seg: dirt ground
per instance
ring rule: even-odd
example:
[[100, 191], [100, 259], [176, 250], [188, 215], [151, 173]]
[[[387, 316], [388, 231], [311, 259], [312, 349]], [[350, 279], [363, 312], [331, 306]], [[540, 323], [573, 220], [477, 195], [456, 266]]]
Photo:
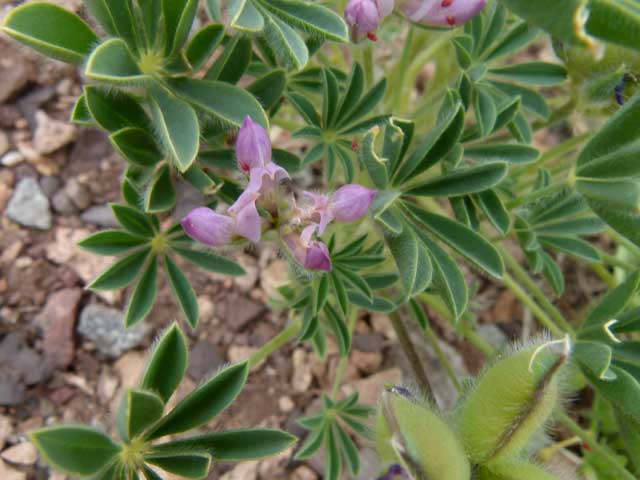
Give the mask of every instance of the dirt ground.
[[[134, 384], [144, 365], [146, 351], [162, 329], [181, 316], [166, 284], [161, 282], [157, 304], [143, 327], [128, 335], [120, 327], [120, 316], [130, 292], [96, 295], [83, 287], [112, 261], [108, 258], [95, 257], [79, 250], [74, 243], [92, 232], [114, 224], [106, 203], [120, 200], [119, 181], [124, 163], [113, 151], [104, 134], [94, 129], [73, 127], [68, 122], [70, 110], [82, 87], [76, 69], [43, 59], [0, 36], [0, 208], [2, 212], [0, 240], [0, 477], [4, 480], [43, 479], [61, 480], [66, 477], [48, 470], [24, 435], [30, 429], [61, 422], [85, 422], [108, 430], [122, 390]], [[198, 295], [202, 317], [197, 331], [189, 331], [191, 363], [180, 394], [186, 393], [223, 364], [245, 358], [286, 326], [286, 316], [267, 307], [266, 300], [287, 277], [287, 266], [274, 249], [260, 248], [241, 253], [238, 258], [249, 274], [234, 281], [183, 265]], [[319, 361], [308, 348], [294, 342], [273, 355], [251, 378], [239, 400], [211, 428], [277, 426], [303, 437], [305, 432], [295, 423], [297, 418], [318, 408], [320, 393], [330, 390], [338, 360], [335, 344], [326, 362]], [[408, 382], [410, 369], [396, 347], [396, 338], [386, 316], [364, 314], [358, 322], [350, 364], [345, 378], [344, 393], [359, 391], [364, 402], [374, 404], [384, 384]], [[495, 345], [535, 333], [537, 327], [510, 292], [468, 272], [478, 290], [472, 309], [479, 314], [480, 334]], [[236, 465], [217, 465], [210, 478], [233, 480], [282, 479], [312, 480], [324, 477], [321, 457], [305, 463], [295, 462], [292, 449], [276, 458]], [[476, 349], [458, 337], [451, 326], [433, 315], [443, 347], [460, 375], [477, 373], [482, 367], [483, 357]], [[569, 288], [560, 306], [571, 317], [586, 305], [587, 299], [603, 290], [601, 284], [584, 268], [563, 260]], [[456, 393], [429, 347], [419, 348], [441, 401], [447, 406], [455, 403]], [[363, 471], [358, 479], [373, 480], [378, 466], [371, 446], [362, 444]], [[15, 221], [8, 216], [9, 205], [19, 193], [42, 200], [36, 205], [25, 201], [26, 211]], [[183, 209], [198, 199], [187, 194]], [[66, 1], [69, 6], [77, 8], [80, 2]], [[0, 19], [8, 7], [0, 7]]]

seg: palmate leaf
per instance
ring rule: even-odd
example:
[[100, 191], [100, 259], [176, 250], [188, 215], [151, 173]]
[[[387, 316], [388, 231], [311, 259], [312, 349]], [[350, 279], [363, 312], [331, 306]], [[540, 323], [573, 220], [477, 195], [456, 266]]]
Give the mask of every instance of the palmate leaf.
[[146, 248], [140, 251], [129, 255], [118, 261], [101, 274], [88, 285], [87, 288], [97, 291], [118, 289], [125, 287], [134, 281], [138, 274], [145, 264], [150, 253], [150, 249]]
[[126, 311], [125, 318], [125, 323], [126, 327], [132, 326], [145, 318], [151, 310], [155, 302], [157, 291], [157, 259], [153, 256], [147, 268], [138, 281], [136, 287], [133, 292]]
[[81, 63], [89, 53], [98, 40], [97, 36], [85, 22], [77, 15], [51, 3], [33, 2], [15, 8], [6, 16], [2, 24], [2, 30], [10, 36], [43, 54], [62, 61], [77, 64]]
[[112, 38], [107, 40], [98, 46], [90, 55], [85, 71], [88, 78], [99, 81], [117, 84], [137, 84], [147, 81], [148, 77], [141, 71], [127, 45], [123, 40], [116, 38]]
[[147, 454], [144, 458], [145, 462], [158, 467], [167, 472], [177, 475], [184, 478], [195, 479], [202, 479], [206, 477], [210, 470], [212, 459], [209, 454], [194, 452], [189, 453], [167, 454], [166, 455], [153, 453]]
[[143, 237], [137, 236], [121, 230], [105, 230], [96, 233], [84, 239], [78, 243], [78, 246], [94, 254], [107, 256], [118, 255], [148, 243], [148, 239]]
[[124, 396], [117, 415], [117, 424], [119, 435], [124, 441], [128, 441], [141, 434], [144, 430], [161, 417], [164, 409], [164, 403], [161, 398], [151, 392], [142, 390], [128, 389]]
[[196, 328], [198, 321], [199, 313], [199, 309], [195, 292], [188, 279], [182, 271], [168, 255], [164, 255], [164, 265], [167, 276], [173, 292], [188, 322], [192, 328]]

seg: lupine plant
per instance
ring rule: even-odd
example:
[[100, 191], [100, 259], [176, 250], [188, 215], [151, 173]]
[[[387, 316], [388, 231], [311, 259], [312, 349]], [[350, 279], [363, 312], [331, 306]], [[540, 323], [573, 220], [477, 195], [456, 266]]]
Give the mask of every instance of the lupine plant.
[[[190, 478], [207, 477], [212, 461], [240, 461], [278, 453], [290, 446], [294, 438], [279, 430], [207, 431], [176, 439], [172, 436], [203, 427], [237, 398], [250, 370], [289, 341], [303, 342], [323, 359], [334, 341], [340, 356], [333, 389], [322, 396], [322, 409], [298, 420], [309, 433], [295, 455], [302, 460], [324, 450], [327, 480], [357, 475], [361, 466], [358, 444], [376, 444], [381, 462], [380, 480], [556, 479], [543, 462], [552, 453], [570, 445], [581, 456], [580, 470], [588, 478], [631, 480], [640, 474], [640, 99], [636, 93], [640, 68], [640, 1], [632, 0], [207, 0], [203, 6], [196, 0], [86, 0], [82, 17], [51, 3], [29, 2], [10, 10], [2, 25], [4, 33], [45, 55], [81, 67], [86, 82], [70, 116], [75, 123], [102, 128], [123, 159], [122, 202], [110, 205], [121, 228], [98, 232], [78, 244], [94, 254], [116, 257], [113, 264], [87, 287], [94, 290], [131, 288], [124, 321], [129, 327], [149, 316], [156, 299], [160, 266], [191, 329], [199, 327], [196, 294], [177, 258], [222, 275], [244, 274], [233, 253], [258, 243], [273, 244], [289, 264], [290, 278], [269, 305], [288, 314], [289, 324], [246, 362], [228, 366], [168, 409], [187, 364], [186, 340], [177, 324], [169, 328], [155, 347], [140, 386], [125, 393], [117, 419], [118, 443], [97, 430], [76, 426], [53, 426], [30, 434], [45, 460], [53, 467], [84, 478], [155, 479], [164, 471]], [[388, 385], [375, 409], [340, 393], [357, 320], [366, 312], [387, 314], [415, 374], [411, 386]], [[505, 285], [547, 332], [498, 352], [477, 333], [474, 298], [480, 276]], [[570, 317], [555, 305], [568, 285], [559, 261], [561, 254], [585, 263], [610, 291]], [[441, 349], [429, 315], [434, 312], [449, 322], [456, 333], [477, 347], [490, 361], [478, 379], [459, 378]], [[456, 407], [448, 411], [439, 406], [406, 324], [413, 317], [461, 395]], [[182, 218], [173, 217], [181, 182], [188, 182], [202, 193], [205, 202]], [[563, 131], [559, 143], [539, 149], [538, 134]], [[314, 185], [300, 188], [300, 172], [319, 172]], [[589, 403], [587, 411], [573, 412], [569, 400], [579, 396]], [[281, 138], [293, 139], [304, 148], [278, 148]], [[559, 424], [574, 437], [560, 440], [552, 426]], [[548, 61], [532, 60], [531, 52], [543, 48]], [[576, 413], [591, 422], [586, 429]]]

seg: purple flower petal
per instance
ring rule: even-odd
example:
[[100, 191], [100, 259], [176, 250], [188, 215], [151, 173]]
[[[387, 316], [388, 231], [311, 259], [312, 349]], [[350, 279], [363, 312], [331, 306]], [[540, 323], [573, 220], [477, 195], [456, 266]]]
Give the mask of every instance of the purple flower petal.
[[248, 115], [244, 121], [237, 138], [236, 147], [236, 152], [239, 169], [248, 174], [253, 168], [263, 167], [271, 161], [271, 142], [267, 131], [260, 125], [252, 120]]
[[212, 246], [222, 246], [230, 243], [234, 233], [235, 220], [229, 216], [220, 214], [206, 207], [201, 207], [195, 209], [182, 219], [181, 224], [184, 230], [189, 236], [202, 243]]
[[406, 0], [400, 4], [400, 8], [412, 21], [426, 24], [442, 26], [455, 26], [465, 23], [477, 15], [485, 6], [487, 0]]
[[304, 264], [305, 267], [312, 270], [327, 271], [331, 271], [332, 269], [330, 254], [326, 245], [320, 241], [311, 241], [308, 247]]
[[355, 221], [359, 219], [366, 214], [377, 194], [377, 190], [372, 190], [357, 184], [349, 184], [341, 187], [331, 196], [330, 203], [331, 210], [336, 221], [347, 223]]
[[357, 39], [375, 31], [378, 27], [382, 17], [379, 10], [377, 0], [350, 0], [345, 9], [345, 20], [350, 27], [353, 35], [357, 41]]

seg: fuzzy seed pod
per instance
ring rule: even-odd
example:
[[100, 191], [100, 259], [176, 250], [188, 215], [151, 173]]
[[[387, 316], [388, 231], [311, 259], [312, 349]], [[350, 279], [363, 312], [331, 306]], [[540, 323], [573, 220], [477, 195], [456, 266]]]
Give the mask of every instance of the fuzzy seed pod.
[[403, 393], [403, 389], [393, 388], [383, 394], [380, 404], [376, 430], [378, 452], [382, 460], [389, 463], [400, 463], [414, 480], [470, 480], [471, 468], [463, 448], [454, 431], [440, 416], [425, 405], [420, 404], [414, 399]]
[[477, 480], [560, 480], [556, 476], [533, 464], [522, 461], [518, 461], [497, 465], [493, 465], [490, 467], [484, 467], [480, 469], [477, 476]]
[[499, 361], [487, 370], [462, 404], [456, 416], [460, 433], [468, 455], [474, 464], [500, 464], [510, 461], [514, 461], [536, 432], [543, 427], [551, 414], [559, 398], [558, 375], [568, 356], [568, 343], [555, 341], [524, 349]]

